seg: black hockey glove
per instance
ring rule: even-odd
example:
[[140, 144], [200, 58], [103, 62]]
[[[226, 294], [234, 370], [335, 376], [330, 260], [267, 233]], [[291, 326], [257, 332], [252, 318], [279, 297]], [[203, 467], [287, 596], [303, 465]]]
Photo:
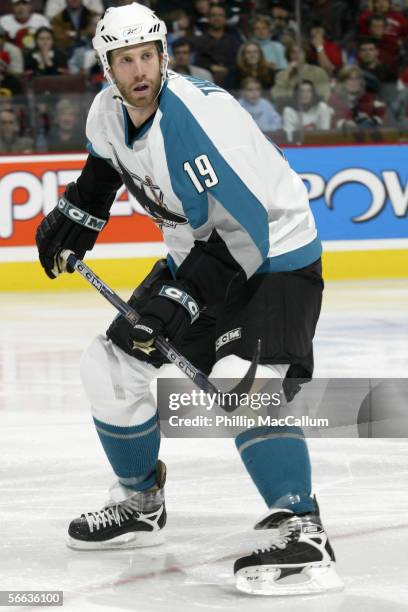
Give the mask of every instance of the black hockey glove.
[[179, 343], [183, 338], [192, 323], [198, 318], [200, 310], [198, 302], [191, 294], [188, 284], [179, 281], [167, 280], [156, 284], [147, 303], [141, 307], [139, 313], [141, 317], [138, 322], [133, 328], [131, 334], [134, 349], [139, 349], [148, 352], [157, 335], [161, 335], [172, 341]]
[[82, 259], [87, 251], [93, 248], [99, 233], [107, 223], [107, 218], [103, 219], [92, 215], [82, 209], [77, 184], [70, 183], [61, 197], [56, 207], [45, 217], [37, 228], [36, 239], [40, 262], [49, 278], [54, 279], [63, 271], [60, 267], [58, 260], [59, 253], [64, 249], [69, 249]]

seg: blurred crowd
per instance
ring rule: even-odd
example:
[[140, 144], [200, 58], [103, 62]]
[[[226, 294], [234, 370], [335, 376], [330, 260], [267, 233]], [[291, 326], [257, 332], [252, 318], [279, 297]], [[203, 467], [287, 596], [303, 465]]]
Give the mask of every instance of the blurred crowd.
[[[300, 2], [272, 0], [233, 0], [223, 3], [211, 0], [145, 0], [144, 4], [150, 6], [167, 23], [171, 68], [177, 72], [212, 81], [231, 92], [264, 132], [270, 134], [279, 142], [299, 143], [308, 142], [405, 141], [408, 135], [408, 0], [304, 0]], [[2, 0], [0, 7], [0, 153], [27, 153], [35, 151], [76, 151], [85, 148], [84, 122], [91, 100], [104, 84], [103, 73], [92, 47], [92, 39], [99, 18], [108, 7], [129, 4], [131, 0]]]

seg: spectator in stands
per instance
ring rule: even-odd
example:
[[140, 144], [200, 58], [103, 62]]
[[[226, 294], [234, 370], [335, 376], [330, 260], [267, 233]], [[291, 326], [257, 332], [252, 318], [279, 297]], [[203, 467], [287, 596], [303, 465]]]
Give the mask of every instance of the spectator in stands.
[[379, 50], [375, 39], [366, 38], [361, 40], [358, 47], [358, 64], [361, 69], [362, 70], [366, 85], [366, 91], [373, 93], [379, 93], [383, 85], [387, 83], [395, 83], [396, 79], [395, 72], [392, 71], [389, 66], [382, 64], [379, 60]]
[[26, 51], [25, 56], [25, 71], [28, 76], [49, 76], [67, 74], [68, 72], [66, 55], [60, 50], [54, 48], [54, 35], [52, 30], [45, 27], [40, 27], [35, 34], [35, 45], [34, 50]]
[[274, 131], [281, 129], [282, 125], [281, 117], [270, 102], [262, 97], [262, 88], [260, 82], [251, 77], [247, 77], [242, 81], [241, 96], [238, 101], [244, 109], [248, 111], [261, 130], [265, 132]]
[[3, 52], [0, 56], [0, 96], [10, 97], [19, 95], [23, 94], [23, 89], [22, 82], [15, 75], [10, 72], [10, 58], [7, 53]]
[[0, 59], [9, 60], [8, 69], [10, 74], [18, 75], [22, 74], [23, 70], [23, 56], [21, 50], [15, 45], [11, 43], [6, 41], [7, 34], [3, 27], [0, 26]]
[[307, 80], [303, 80], [295, 89], [294, 95], [290, 103], [283, 109], [283, 128], [285, 131], [289, 142], [293, 142], [294, 131], [307, 130], [329, 130], [331, 125], [331, 118], [334, 111], [328, 105], [317, 96], [313, 83]]
[[279, 42], [287, 49], [295, 43], [297, 34], [297, 27], [296, 22], [290, 19], [290, 13], [286, 5], [278, 2], [273, 4], [271, 11], [272, 22], [271, 27], [271, 39]]
[[302, 2], [302, 26], [307, 33], [315, 22], [321, 22], [325, 30], [330, 39], [344, 44], [347, 41], [356, 37], [356, 15], [359, 3], [346, 0], [307, 0]]
[[338, 73], [338, 81], [335, 92], [329, 97], [328, 104], [334, 109], [334, 115], [333, 119], [334, 127], [345, 130], [349, 129], [354, 130], [357, 128], [371, 128], [383, 125], [385, 112], [385, 107], [384, 103], [377, 99], [374, 94], [365, 92], [365, 85], [363, 75], [360, 69], [356, 66], [346, 66]]
[[288, 67], [276, 74], [275, 85], [272, 89], [272, 96], [275, 101], [280, 100], [289, 99], [293, 96], [296, 85], [303, 80], [307, 80], [312, 82], [318, 96], [325, 100], [329, 97], [330, 91], [330, 81], [327, 72], [320, 67], [305, 63], [305, 53], [304, 49], [295, 44], [287, 53], [289, 61]]
[[206, 32], [208, 28], [208, 18], [211, 2], [210, 4], [210, 0], [194, 0], [193, 5], [192, 22], [196, 35], [202, 34]]
[[241, 37], [237, 30], [226, 27], [226, 9], [221, 5], [214, 5], [210, 7], [209, 16], [209, 26], [207, 32], [201, 36], [195, 38], [194, 44], [196, 52], [196, 58], [195, 63], [199, 66], [211, 71], [217, 84], [223, 85], [226, 77], [229, 70], [236, 65], [236, 58], [241, 42]]
[[400, 51], [400, 47], [397, 41], [386, 34], [386, 21], [383, 15], [379, 14], [374, 14], [368, 19], [369, 27], [369, 36], [374, 39], [375, 39], [379, 50], [379, 58], [380, 62], [386, 65], [395, 73], [397, 72]]
[[322, 22], [316, 21], [311, 27], [309, 33], [309, 41], [307, 55], [307, 61], [311, 64], [317, 65], [326, 71], [329, 76], [331, 76], [340, 69], [342, 65], [341, 52], [340, 47], [334, 42], [327, 37], [325, 29]]
[[369, 34], [371, 17], [375, 14], [380, 15], [385, 19], [385, 30], [384, 34], [396, 42], [400, 43], [405, 39], [408, 34], [408, 21], [402, 12], [395, 11], [392, 6], [390, 0], [373, 0], [373, 10], [366, 10], [358, 17], [358, 30], [360, 36], [366, 36]]
[[[400, 63], [404, 66], [408, 66], [408, 35], [405, 40], [403, 42], [400, 48]], [[408, 13], [408, 9], [407, 7], [407, 11]]]
[[4, 154], [7, 153], [29, 153], [33, 152], [34, 146], [31, 138], [20, 136], [20, 127], [17, 117], [11, 109], [9, 110], [0, 110], [0, 153]]
[[405, 68], [398, 81], [398, 89], [393, 101], [392, 101], [390, 105], [393, 121], [397, 126], [400, 129], [408, 133], [408, 68]]
[[260, 46], [255, 42], [248, 41], [242, 45], [239, 51], [238, 56], [237, 66], [229, 71], [224, 84], [227, 89], [238, 89], [243, 79], [250, 76], [258, 81], [263, 89], [268, 89], [273, 85], [275, 72], [265, 60]]
[[49, 151], [77, 151], [85, 148], [84, 131], [82, 127], [82, 122], [78, 120], [78, 109], [72, 101], [66, 98], [64, 98], [57, 102], [55, 116], [53, 120], [51, 128], [47, 138]]
[[[67, 4], [67, 0], [46, 0], [45, 4], [45, 8], [44, 12], [46, 17], [50, 20], [56, 15], [61, 12], [66, 8]], [[91, 11], [100, 14], [104, 12], [105, 8], [104, 3], [100, 0], [83, 0], [83, 5]]]
[[176, 72], [206, 80], [213, 81], [213, 76], [209, 70], [190, 64], [192, 48], [188, 38], [180, 38], [173, 43], [173, 62], [172, 69]]
[[[254, 0], [229, 0], [223, 4], [227, 11], [227, 24], [232, 27], [241, 29], [245, 24], [250, 13], [254, 7]], [[217, 4], [217, 0], [213, 0], [212, 4]]]
[[262, 50], [263, 55], [270, 68], [276, 70], [280, 70], [287, 67], [287, 62], [285, 54], [285, 48], [280, 42], [271, 40], [272, 30], [272, 20], [267, 16], [257, 16], [253, 22], [252, 35], [250, 40], [257, 43]]
[[0, 25], [7, 33], [9, 40], [21, 49], [33, 48], [34, 44], [34, 35], [37, 29], [41, 27], [50, 27], [48, 20], [41, 14], [33, 12], [31, 0], [12, 0], [12, 7], [13, 13], [0, 17]]
[[90, 20], [86, 30], [86, 34], [83, 45], [76, 48], [68, 62], [68, 65], [70, 74], [82, 74], [88, 79], [88, 83], [92, 91], [99, 91], [104, 81], [103, 70], [99, 62], [91, 41], [95, 35], [97, 24], [100, 18], [98, 15], [94, 15]]
[[76, 46], [80, 46], [86, 42], [87, 29], [92, 18], [96, 16], [96, 13], [88, 9], [83, 5], [82, 0], [67, 0], [67, 7], [61, 12], [56, 15], [52, 20], [52, 27], [55, 37], [56, 46], [66, 50], [70, 55]]
[[[154, 0], [154, 3], [150, 2], [141, 2], [144, 4], [153, 5], [149, 7], [156, 11], [156, 13], [160, 15], [161, 19], [166, 20], [169, 13], [180, 9], [187, 12], [191, 11], [191, 0]], [[125, 3], [130, 3], [135, 0], [131, 0]]]
[[172, 53], [172, 47], [175, 41], [176, 41], [180, 38], [192, 37], [193, 33], [190, 16], [183, 10], [178, 9], [169, 14], [167, 20], [167, 25], [168, 33], [167, 37], [168, 51], [171, 56]]

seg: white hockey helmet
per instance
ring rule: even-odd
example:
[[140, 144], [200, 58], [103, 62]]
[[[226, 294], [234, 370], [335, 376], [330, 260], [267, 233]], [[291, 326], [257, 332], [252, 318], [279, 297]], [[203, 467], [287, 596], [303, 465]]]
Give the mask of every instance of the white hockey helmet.
[[153, 11], [147, 7], [136, 2], [125, 6], [108, 8], [98, 23], [95, 35], [92, 41], [94, 48], [98, 54], [104, 70], [104, 75], [110, 83], [114, 85], [114, 81], [110, 74], [110, 67], [108, 59], [109, 51], [137, 44], [155, 41], [159, 41], [162, 46], [163, 58], [161, 66], [162, 86], [167, 77], [168, 57], [166, 36], [167, 30], [165, 23], [157, 17]]

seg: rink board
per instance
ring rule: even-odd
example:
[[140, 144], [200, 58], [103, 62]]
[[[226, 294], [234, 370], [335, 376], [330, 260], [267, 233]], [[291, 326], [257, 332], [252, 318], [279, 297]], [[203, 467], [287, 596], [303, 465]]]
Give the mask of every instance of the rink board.
[[[326, 252], [323, 256], [324, 276], [326, 280], [340, 280], [388, 278], [402, 278], [408, 276], [407, 269], [407, 250], [389, 250]], [[31, 262], [9, 262], [0, 264], [0, 291], [11, 291], [44, 290], [80, 289], [92, 290], [83, 278], [77, 274], [69, 275], [64, 275], [53, 281], [47, 278], [39, 263]], [[109, 285], [113, 287], [135, 287], [149, 272], [157, 258], [103, 259], [94, 260], [87, 258], [88, 263], [96, 273]]]
[[[324, 246], [324, 269], [326, 279], [394, 278], [408, 277], [408, 172], [404, 159], [407, 155], [408, 145], [353, 146], [286, 148], [285, 154], [293, 167], [302, 177], [307, 187], [318, 230]], [[54, 282], [45, 277], [38, 265], [35, 244], [35, 230], [41, 220], [56, 204], [67, 183], [77, 178], [86, 158], [85, 154], [51, 154], [43, 155], [0, 157], [0, 290], [54, 290], [84, 287], [83, 279], [66, 275]], [[142, 279], [157, 258], [166, 254], [159, 230], [136, 201], [122, 187], [112, 208], [110, 222], [100, 237], [97, 246], [87, 259], [104, 280], [116, 287], [133, 287]]]

